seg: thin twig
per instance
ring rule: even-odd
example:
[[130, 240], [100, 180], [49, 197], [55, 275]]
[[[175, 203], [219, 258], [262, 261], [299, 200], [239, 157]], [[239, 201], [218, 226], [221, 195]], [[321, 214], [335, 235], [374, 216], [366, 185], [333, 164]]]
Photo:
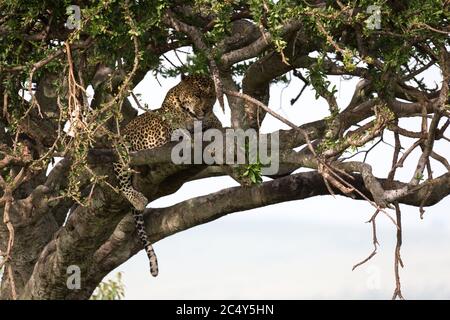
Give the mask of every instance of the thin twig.
[[280, 115], [273, 111], [263, 103], [256, 99], [246, 94], [240, 92], [228, 90], [224, 90], [225, 94], [240, 98], [248, 101], [253, 105], [261, 108], [274, 117], [302, 134], [309, 149], [318, 162], [318, 171], [331, 183], [345, 194], [349, 193], [354, 191], [378, 210], [382, 211], [396, 226], [395, 220], [375, 202], [370, 200], [366, 195], [340, 176], [336, 171], [338, 171], [342, 174], [349, 176], [345, 171], [332, 167], [317, 155], [306, 131]]
[[381, 211], [377, 210], [376, 211], [368, 222], [372, 223], [372, 230], [373, 244], [374, 248], [367, 258], [356, 264], [352, 267], [352, 271], [353, 271], [358, 267], [364, 264], [370, 260], [375, 256], [377, 252], [377, 248], [379, 244], [377, 239], [376, 226], [376, 218], [378, 214]]

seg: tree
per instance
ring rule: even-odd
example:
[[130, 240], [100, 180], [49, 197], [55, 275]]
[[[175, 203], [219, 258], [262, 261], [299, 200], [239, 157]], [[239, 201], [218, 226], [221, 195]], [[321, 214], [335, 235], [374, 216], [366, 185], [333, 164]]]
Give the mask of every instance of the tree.
[[[220, 1], [210, 0], [184, 1], [155, 0], [141, 1], [19, 1], [3, 0], [0, 4], [0, 98], [2, 109], [0, 116], [0, 246], [4, 270], [0, 297], [4, 299], [88, 299], [105, 275], [142, 249], [135, 233], [129, 205], [117, 192], [112, 163], [117, 160], [116, 149], [121, 127], [138, 114], [130, 102], [130, 92], [150, 71], [155, 76], [173, 77], [182, 73], [211, 73], [215, 82], [218, 101], [223, 105], [224, 95], [231, 110], [232, 128], [258, 129], [267, 112], [289, 125], [291, 129], [279, 131], [279, 171], [269, 176], [273, 180], [261, 182], [260, 164], [222, 165], [173, 165], [170, 160], [172, 144], [131, 154], [130, 163], [137, 167], [134, 184], [151, 200], [173, 193], [187, 181], [228, 174], [240, 182], [241, 186], [194, 198], [166, 208], [147, 208], [145, 212], [146, 228], [153, 242], [231, 213], [291, 200], [297, 200], [331, 193], [370, 202], [373, 206], [374, 251], [367, 260], [376, 253], [376, 216], [394, 208], [397, 231], [395, 298], [402, 297], [399, 276], [401, 237], [401, 203], [420, 208], [436, 204], [450, 193], [450, 164], [434, 147], [435, 141], [450, 142], [445, 132], [449, 125], [449, 0], [382, 1], [327, 1], [279, 0]], [[329, 117], [297, 126], [267, 108], [270, 83], [285, 81], [289, 73], [301, 79], [329, 104]], [[361, 154], [370, 143], [382, 140], [387, 131], [395, 136], [391, 169], [384, 178], [374, 176], [369, 162], [346, 159], [349, 152]], [[348, 106], [339, 106], [336, 101], [337, 89], [330, 86], [329, 75], [360, 79]], [[409, 181], [396, 181], [396, 171], [416, 148], [422, 153]], [[186, 46], [193, 49], [186, 64], [175, 63], [169, 68], [163, 62], [170, 51], [182, 56]], [[442, 77], [436, 87], [430, 89], [420, 76], [431, 68], [439, 68]], [[73, 290], [67, 285], [68, 267], [76, 265], [81, 275], [81, 289]], [[401, 126], [400, 120], [412, 117], [422, 119], [421, 131], [415, 131]], [[448, 172], [433, 177], [433, 165], [442, 164]], [[95, 94], [90, 103], [86, 91], [91, 84]], [[415, 139], [413, 145], [405, 145], [404, 137]], [[292, 173], [299, 168], [311, 168], [308, 172]]]
[[124, 286], [122, 282], [122, 272], [117, 272], [115, 279], [112, 279], [101, 282], [92, 295], [90, 299], [93, 300], [121, 300], [124, 295]]

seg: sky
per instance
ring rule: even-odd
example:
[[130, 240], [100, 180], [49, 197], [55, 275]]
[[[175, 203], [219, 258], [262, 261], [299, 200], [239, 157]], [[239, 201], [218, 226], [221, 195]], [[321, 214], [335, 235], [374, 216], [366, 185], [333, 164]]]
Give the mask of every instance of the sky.
[[[321, 196], [304, 200], [287, 202], [228, 215], [222, 218], [168, 237], [154, 244], [159, 262], [160, 273], [156, 279], [149, 275], [147, 255], [142, 251], [110, 273], [105, 279], [113, 278], [117, 272], [122, 272], [126, 299], [390, 299], [394, 289], [394, 256], [396, 228], [384, 214], [377, 218], [378, 240], [380, 244], [377, 255], [369, 262], [352, 272], [352, 266], [367, 257], [373, 251], [371, 225], [366, 222], [375, 210], [367, 203], [342, 197]], [[400, 273], [403, 294], [406, 299], [450, 299], [450, 217], [449, 212], [450, 196], [434, 206], [426, 209], [424, 219], [420, 220], [418, 208], [402, 205], [403, 239], [402, 256], [405, 267]], [[303, 84], [294, 77], [289, 85], [282, 84], [272, 85], [269, 107], [298, 125], [323, 118], [329, 114], [326, 102], [321, 98], [316, 101], [313, 91], [308, 87], [297, 102], [292, 107], [288, 101], [296, 96]], [[187, 183], [175, 193], [152, 202], [149, 207], [166, 207], [187, 199], [238, 185], [230, 177], [215, 177]], [[167, 91], [180, 80], [159, 78], [160, 85], [150, 72], [134, 90], [142, 103], [154, 109], [159, 107]], [[375, 176], [386, 177], [390, 167], [393, 147], [381, 142], [369, 155], [367, 160], [373, 167]], [[352, 98], [357, 79], [346, 80], [333, 75], [330, 80], [338, 90], [336, 97], [342, 110]], [[420, 154], [416, 150], [398, 172], [396, 179], [409, 181]], [[262, 131], [268, 132], [287, 127], [269, 115], [263, 122]], [[400, 120], [400, 125], [411, 130], [419, 131], [421, 122], [416, 119]], [[440, 72], [436, 69], [423, 74], [429, 84], [440, 83]], [[448, 159], [450, 155], [449, 145], [438, 140], [435, 150]], [[229, 124], [229, 107], [223, 115], [217, 103], [214, 110], [224, 125]], [[433, 161], [435, 177], [445, 172], [443, 166]], [[408, 147], [413, 140], [402, 139], [403, 146]], [[392, 133], [384, 135], [387, 142], [392, 142]]]

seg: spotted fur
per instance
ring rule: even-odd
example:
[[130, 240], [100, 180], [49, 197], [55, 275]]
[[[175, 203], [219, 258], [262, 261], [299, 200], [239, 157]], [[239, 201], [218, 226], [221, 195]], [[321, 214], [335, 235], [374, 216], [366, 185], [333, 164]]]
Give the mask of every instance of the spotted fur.
[[[210, 126], [215, 126], [219, 122], [211, 111], [216, 99], [214, 84], [210, 77], [195, 75], [184, 77], [180, 83], [169, 90], [160, 109], [147, 112], [130, 121], [122, 131], [125, 141], [128, 145], [130, 152], [159, 147], [170, 141], [172, 132], [179, 128], [192, 130], [195, 120], [206, 120]], [[120, 191], [133, 207], [132, 211], [135, 221], [138, 235], [147, 253], [150, 263], [151, 274], [156, 277], [158, 273], [157, 259], [153, 248], [148, 239], [144, 226], [144, 221], [142, 213], [148, 203], [148, 199], [141, 193], [133, 188], [131, 169], [121, 163], [115, 163], [114, 168], [119, 184]]]

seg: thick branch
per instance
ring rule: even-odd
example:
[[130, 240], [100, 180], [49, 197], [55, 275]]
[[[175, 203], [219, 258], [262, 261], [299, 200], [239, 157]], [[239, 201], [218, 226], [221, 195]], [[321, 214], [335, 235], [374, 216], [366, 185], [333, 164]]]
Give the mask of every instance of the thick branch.
[[[317, 172], [305, 172], [266, 182], [258, 186], [248, 187], [237, 187], [225, 189], [215, 193], [187, 200], [173, 206], [164, 208], [154, 208], [146, 210], [146, 228], [151, 240], [155, 242], [164, 238], [192, 227], [212, 221], [231, 213], [247, 210], [287, 201], [298, 200], [323, 195], [328, 195], [329, 193], [322, 176]], [[127, 215], [121, 222], [111, 237], [96, 253], [94, 257], [95, 263], [89, 275], [89, 282], [95, 283], [100, 280], [108, 273], [135, 254], [142, 248], [135, 234], [131, 215]], [[434, 180], [436, 181], [431, 185], [433, 196], [426, 199], [424, 206], [431, 206], [450, 194], [450, 172]], [[427, 190], [422, 189], [400, 200], [399, 203], [416, 206], [420, 206], [422, 201], [427, 197]], [[355, 174], [351, 183], [370, 199], [372, 199], [370, 191], [365, 188], [364, 180], [361, 175]], [[377, 179], [384, 189], [401, 188], [404, 184], [400, 182], [390, 182], [385, 179]], [[90, 293], [95, 287], [86, 288], [86, 298]], [[350, 196], [362, 200], [361, 196], [356, 194]], [[343, 195], [337, 188], [335, 193]]]
[[[265, 32], [260, 38], [249, 45], [245, 47], [232, 51], [226, 54], [221, 57], [221, 63], [226, 69], [235, 63], [252, 58], [256, 56], [269, 46], [271, 45], [273, 36], [269, 32]], [[302, 24], [299, 20], [293, 20], [286, 23], [281, 29], [280, 34], [283, 35], [297, 30], [301, 28]]]

